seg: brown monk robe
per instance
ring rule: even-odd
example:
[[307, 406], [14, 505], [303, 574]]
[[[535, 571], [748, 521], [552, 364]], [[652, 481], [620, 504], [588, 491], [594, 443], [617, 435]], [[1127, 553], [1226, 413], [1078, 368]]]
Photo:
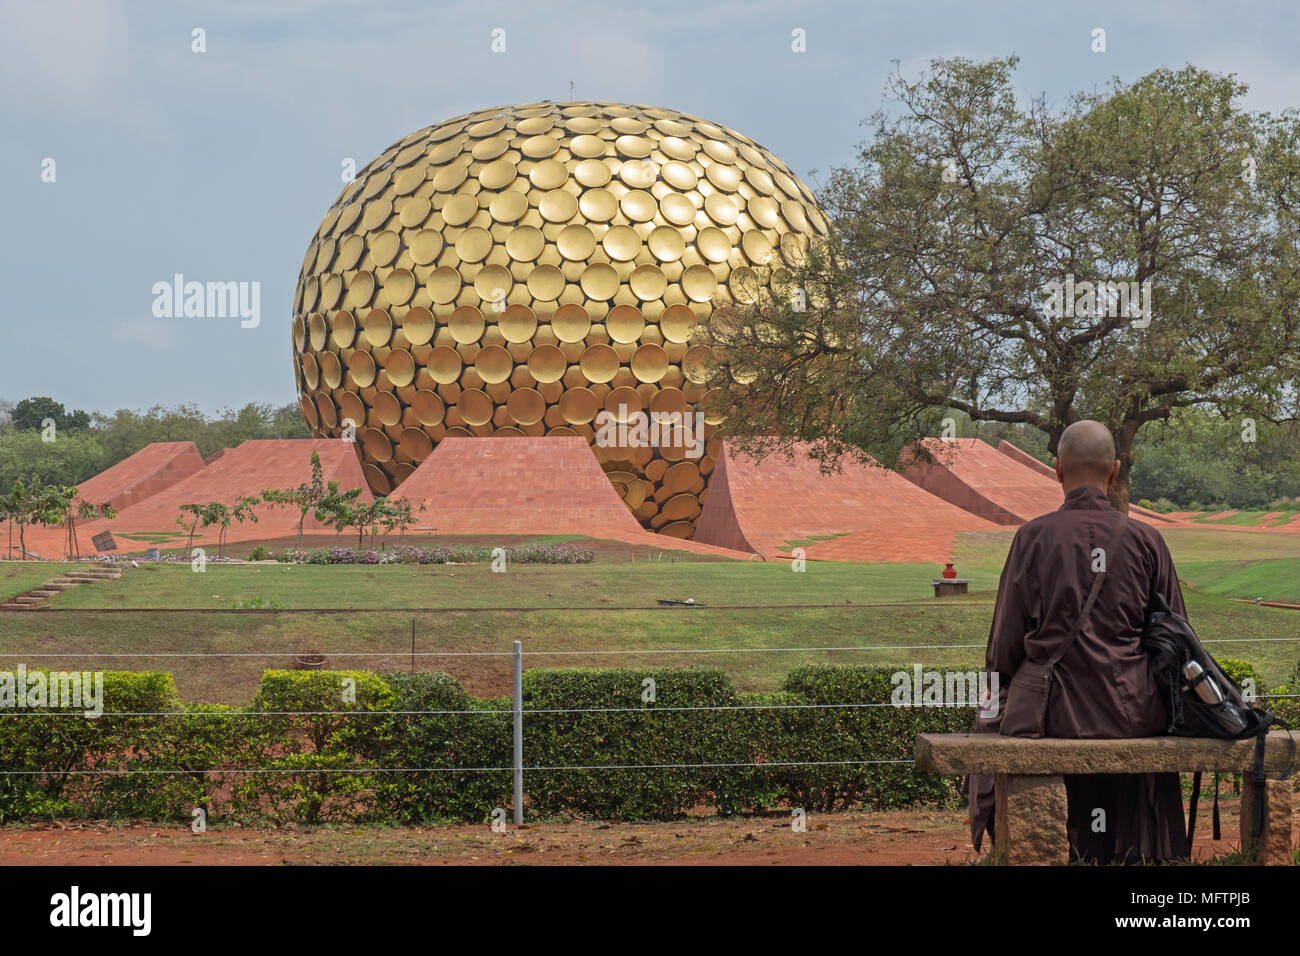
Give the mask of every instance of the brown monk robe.
[[[1017, 531], [1001, 576], [985, 665], [997, 673], [1002, 702], [1020, 664], [1027, 659], [1045, 663], [1072, 634], [1094, 579], [1094, 549], [1105, 549], [1118, 519], [1104, 490], [1119, 473], [1111, 434], [1100, 423], [1085, 421], [1069, 426], [1059, 442], [1056, 469], [1067, 495], [1060, 509], [1028, 522]], [[1167, 729], [1166, 710], [1139, 642], [1149, 595], [1157, 587], [1178, 614], [1186, 613], [1172, 560], [1162, 536], [1151, 527], [1129, 519], [1115, 553], [1106, 555], [1106, 572], [1098, 596], [1074, 644], [1057, 665], [1047, 704], [1046, 736], [1064, 738], [1126, 738], [1162, 735]], [[1071, 858], [1095, 863], [1154, 862], [1188, 857], [1179, 774], [1065, 775]], [[976, 775], [968, 779], [972, 840], [977, 851], [985, 830], [993, 828], [993, 775]], [[977, 732], [999, 732], [1003, 707], [977, 721]], [[1105, 811], [1103, 832], [1093, 832], [1097, 808]]]

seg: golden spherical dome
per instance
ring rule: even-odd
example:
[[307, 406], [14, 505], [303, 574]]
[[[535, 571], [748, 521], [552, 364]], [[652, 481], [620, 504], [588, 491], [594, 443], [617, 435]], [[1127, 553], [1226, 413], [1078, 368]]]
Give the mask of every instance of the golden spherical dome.
[[578, 435], [585, 437], [629, 509], [649, 529], [690, 538], [718, 448], [712, 434], [721, 419], [695, 414], [710, 390], [711, 352], [691, 339], [696, 326], [737, 302], [752, 302], [827, 226], [808, 188], [776, 157], [734, 130], [677, 111], [622, 103], [541, 103], [481, 110], [418, 131], [391, 146], [356, 175], [329, 210], [306, 253], [294, 300], [294, 367], [303, 415], [320, 438], [354, 434], [372, 492], [391, 494], [445, 436]]

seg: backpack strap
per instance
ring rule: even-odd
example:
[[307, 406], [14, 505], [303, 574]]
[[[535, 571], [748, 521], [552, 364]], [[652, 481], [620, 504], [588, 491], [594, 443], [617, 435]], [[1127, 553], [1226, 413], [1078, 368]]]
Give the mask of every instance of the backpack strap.
[[1193, 775], [1192, 790], [1189, 803], [1187, 830], [1188, 851], [1190, 855], [1194, 839], [1196, 815], [1202, 780], [1202, 771], [1196, 771]]
[[1127, 515], [1117, 511], [1118, 519], [1104, 550], [1103, 557], [1106, 564], [1105, 570], [1095, 573], [1091, 587], [1069, 639], [1061, 644], [1046, 663], [1053, 668], [1063, 658], [1077, 640], [1097, 598], [1103, 580], [1114, 567], [1113, 558], [1118, 557], [1117, 546], [1127, 525]]

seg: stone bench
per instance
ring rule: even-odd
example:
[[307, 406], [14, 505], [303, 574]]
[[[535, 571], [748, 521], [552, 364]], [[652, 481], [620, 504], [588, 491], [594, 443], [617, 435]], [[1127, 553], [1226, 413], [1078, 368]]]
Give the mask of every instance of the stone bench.
[[[1058, 865], [1068, 863], [1067, 810], [1064, 774], [1181, 772], [1243, 772], [1240, 831], [1242, 851], [1257, 864], [1292, 865], [1292, 785], [1283, 775], [1291, 770], [1296, 748], [1285, 731], [1272, 731], [1267, 738], [1262, 782], [1253, 775], [1255, 738], [1240, 741], [1173, 737], [1097, 740], [1015, 738], [993, 734], [920, 734], [915, 741], [915, 767], [921, 771], [950, 775], [996, 774], [993, 849], [998, 858], [1012, 865]], [[1264, 786], [1263, 828], [1258, 843], [1253, 839], [1254, 787]]]

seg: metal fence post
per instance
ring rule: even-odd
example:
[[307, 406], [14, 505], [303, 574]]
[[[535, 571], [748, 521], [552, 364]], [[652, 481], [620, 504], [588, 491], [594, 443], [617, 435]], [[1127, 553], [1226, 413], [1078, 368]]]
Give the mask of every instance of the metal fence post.
[[513, 646], [513, 736], [514, 824], [519, 825], [523, 823], [523, 727], [522, 704], [522, 642], [515, 639]]

